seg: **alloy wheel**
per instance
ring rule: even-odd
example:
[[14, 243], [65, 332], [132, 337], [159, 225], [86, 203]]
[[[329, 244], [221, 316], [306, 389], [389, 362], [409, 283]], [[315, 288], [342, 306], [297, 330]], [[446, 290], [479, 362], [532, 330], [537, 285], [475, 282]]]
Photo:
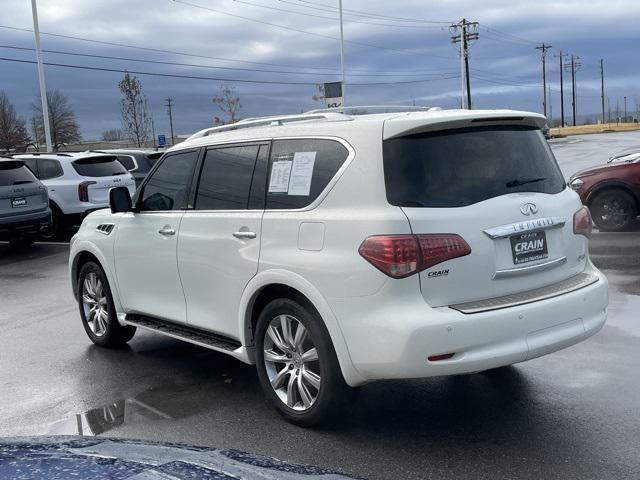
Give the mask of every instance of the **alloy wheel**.
[[321, 381], [318, 353], [309, 332], [299, 320], [289, 314], [282, 314], [272, 319], [266, 330], [263, 346], [264, 363], [269, 380], [274, 391], [281, 401], [290, 408], [297, 411], [305, 411], [312, 407], [319, 394], [321, 386]]
[[86, 320], [91, 331], [95, 336], [100, 337], [106, 333], [108, 325], [108, 311], [107, 307], [108, 303], [104, 287], [102, 281], [96, 273], [90, 272], [85, 277], [82, 288], [82, 303]]
[[598, 215], [602, 224], [610, 228], [619, 228], [625, 226], [629, 221], [633, 208], [629, 203], [625, 197], [615, 193], [611, 193], [604, 196], [598, 203]]

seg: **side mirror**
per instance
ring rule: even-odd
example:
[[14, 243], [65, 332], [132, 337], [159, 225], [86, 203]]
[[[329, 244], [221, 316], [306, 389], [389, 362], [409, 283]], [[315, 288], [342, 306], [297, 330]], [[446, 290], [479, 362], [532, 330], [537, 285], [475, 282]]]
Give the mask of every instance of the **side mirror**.
[[129, 191], [127, 187], [117, 187], [111, 189], [109, 193], [109, 203], [112, 213], [129, 212], [132, 208], [132, 202], [131, 197]]

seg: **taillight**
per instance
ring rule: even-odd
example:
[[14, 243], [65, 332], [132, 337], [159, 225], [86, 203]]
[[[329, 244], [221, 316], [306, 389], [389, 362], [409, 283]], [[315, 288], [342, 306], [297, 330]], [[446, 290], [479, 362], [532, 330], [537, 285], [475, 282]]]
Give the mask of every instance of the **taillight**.
[[78, 195], [79, 201], [83, 202], [87, 202], [89, 201], [88, 186], [98, 183], [94, 181], [83, 181], [85, 182], [81, 182], [78, 186]]
[[471, 252], [471, 249], [463, 238], [455, 234], [425, 234], [423, 235], [384, 235], [368, 237], [361, 245], [359, 249], [360, 255], [384, 273], [394, 278], [403, 278], [448, 260], [467, 255]]
[[573, 221], [573, 229], [575, 234], [584, 235], [582, 236], [590, 237], [592, 233], [592, 218], [589, 209], [585, 206], [584, 206], [574, 214]]

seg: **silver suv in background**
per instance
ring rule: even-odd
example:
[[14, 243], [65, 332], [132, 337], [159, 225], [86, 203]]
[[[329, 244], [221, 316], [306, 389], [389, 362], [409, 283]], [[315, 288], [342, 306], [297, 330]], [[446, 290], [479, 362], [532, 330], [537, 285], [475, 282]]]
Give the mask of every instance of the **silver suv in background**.
[[33, 154], [14, 155], [14, 158], [23, 161], [48, 190], [50, 207], [52, 212], [52, 225], [45, 237], [54, 238], [67, 228], [79, 226], [86, 215], [91, 212], [109, 206], [109, 190], [114, 187], [127, 187], [132, 195], [135, 193], [135, 183], [133, 177], [122, 164], [115, 155], [87, 152], [81, 153]]
[[132, 175], [138, 188], [144, 179], [151, 169], [164, 153], [164, 151], [159, 151], [152, 149], [108, 149], [106, 150], [94, 151], [94, 153], [102, 153], [116, 155], [118, 159]]
[[44, 231], [49, 227], [51, 216], [48, 201], [47, 188], [32, 174], [23, 161], [5, 158], [0, 158], [0, 239], [7, 240], [14, 246], [27, 246], [32, 243], [36, 235]]

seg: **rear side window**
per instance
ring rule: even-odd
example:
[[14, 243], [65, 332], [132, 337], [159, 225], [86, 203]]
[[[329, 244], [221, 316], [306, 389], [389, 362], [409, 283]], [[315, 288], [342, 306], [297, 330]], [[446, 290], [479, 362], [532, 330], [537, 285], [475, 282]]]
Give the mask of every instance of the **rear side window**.
[[203, 163], [195, 204], [195, 210], [232, 210], [247, 209], [252, 179], [259, 149], [259, 145], [247, 145], [212, 149], [207, 150]]
[[136, 168], [136, 165], [132, 156], [124, 155], [118, 155], [117, 158], [124, 167], [129, 171], [130, 171]]
[[139, 205], [141, 211], [165, 211], [186, 209], [187, 205], [189, 188], [197, 160], [198, 151], [187, 151], [168, 156], [163, 161], [148, 179], [141, 190]]
[[23, 162], [5, 161], [0, 161], [0, 187], [10, 186], [36, 182], [37, 180], [31, 171], [27, 168]]
[[565, 187], [564, 179], [547, 143], [539, 129], [519, 126], [491, 126], [442, 131], [414, 135], [386, 140], [383, 145], [384, 167], [387, 198], [392, 205], [408, 207], [461, 207], [502, 195], [517, 192], [536, 192], [552, 194], [561, 192]]
[[62, 176], [63, 172], [62, 168], [60, 164], [57, 160], [49, 159], [37, 159], [38, 171], [38, 175], [40, 179], [44, 180], [51, 179]]
[[119, 162], [117, 157], [113, 156], [106, 156], [102, 157], [93, 157], [77, 160], [71, 163], [79, 175], [87, 177], [104, 177], [118, 175], [123, 175], [127, 174], [127, 169]]
[[296, 139], [292, 140], [277, 140], [273, 142], [269, 168], [266, 209], [294, 209], [303, 208], [315, 201], [333, 178], [346, 160], [349, 154], [348, 150], [339, 142], [325, 139]]

